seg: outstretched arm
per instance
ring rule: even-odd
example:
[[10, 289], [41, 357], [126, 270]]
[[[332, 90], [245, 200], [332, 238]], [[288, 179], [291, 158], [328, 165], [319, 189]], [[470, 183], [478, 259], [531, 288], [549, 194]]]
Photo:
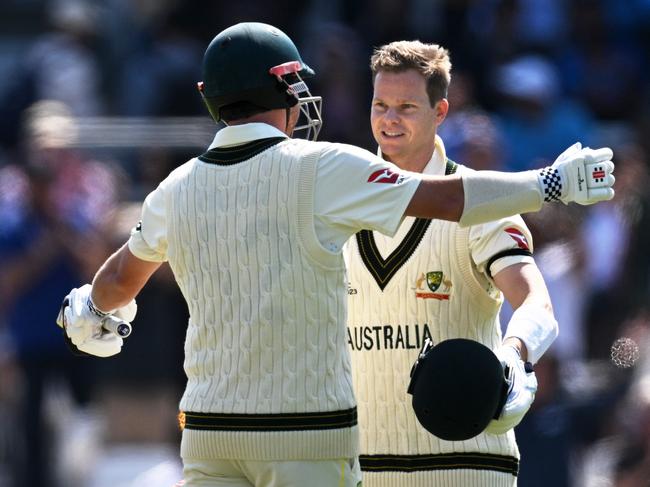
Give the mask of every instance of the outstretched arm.
[[109, 257], [96, 274], [93, 280], [91, 297], [94, 304], [101, 310], [113, 310], [126, 305], [139, 293], [151, 276], [160, 266], [162, 262], [151, 262], [143, 260], [133, 255], [125, 243], [119, 250]]
[[613, 184], [615, 180], [613, 175], [614, 165], [611, 161], [613, 154], [609, 148], [593, 149], [583, 148], [577, 143], [569, 148], [558, 157], [553, 165], [542, 169], [515, 173], [508, 173], [493, 171], [478, 171], [468, 172], [459, 177], [444, 177], [424, 176], [405, 212], [409, 216], [457, 221], [463, 226], [479, 224], [520, 213], [539, 211], [544, 202], [562, 201], [566, 204], [573, 202], [586, 205], [614, 198]]

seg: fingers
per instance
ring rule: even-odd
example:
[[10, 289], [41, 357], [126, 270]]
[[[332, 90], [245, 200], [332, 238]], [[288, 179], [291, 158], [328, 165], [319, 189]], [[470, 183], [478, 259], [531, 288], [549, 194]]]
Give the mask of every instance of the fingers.
[[597, 188], [589, 190], [589, 201], [585, 204], [593, 204], [598, 202], [611, 200], [615, 196], [615, 192], [613, 188], [607, 187], [609, 188]]
[[65, 329], [64, 313], [65, 311], [69, 306], [69, 296], [66, 296], [63, 301], [56, 319], [56, 324], [61, 328]]
[[133, 321], [137, 313], [137, 305], [135, 300], [131, 300], [128, 304], [122, 307], [117, 309], [114, 313], [115, 316], [129, 323]]
[[78, 326], [76, 320], [77, 319], [74, 314], [72, 308], [69, 306], [64, 309], [63, 314], [64, 325], [65, 332], [73, 343], [74, 345], [78, 345], [91, 336], [91, 331], [89, 327], [85, 326]]
[[613, 158], [613, 150], [607, 147], [596, 149], [587, 148], [583, 149], [583, 153], [585, 156], [585, 160], [586, 164], [609, 161]]
[[614, 175], [605, 171], [597, 169], [591, 170], [587, 167], [587, 173], [589, 176], [587, 183], [589, 190], [597, 188], [603, 188], [612, 187], [616, 180]]
[[112, 333], [107, 333], [95, 338], [91, 338], [76, 346], [81, 350], [81, 351], [98, 357], [109, 357], [115, 355], [120, 352], [123, 344], [123, 339]]

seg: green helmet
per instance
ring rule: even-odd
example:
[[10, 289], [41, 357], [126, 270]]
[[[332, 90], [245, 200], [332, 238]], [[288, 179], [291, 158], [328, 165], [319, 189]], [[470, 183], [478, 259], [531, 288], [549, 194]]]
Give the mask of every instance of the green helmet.
[[[295, 45], [289, 37], [278, 29], [268, 24], [251, 22], [237, 24], [226, 29], [217, 35], [208, 46], [203, 59], [203, 81], [198, 85], [210, 113], [217, 122], [221, 121], [223, 107], [241, 104], [260, 108], [260, 111], [293, 107], [300, 102], [303, 115], [307, 114], [309, 128], [320, 129], [320, 97], [312, 97], [303, 79], [314, 76], [314, 71], [303, 62]], [[309, 103], [315, 106], [302, 108]], [[311, 117], [316, 111], [317, 119]], [[300, 96], [305, 93], [309, 96]]]

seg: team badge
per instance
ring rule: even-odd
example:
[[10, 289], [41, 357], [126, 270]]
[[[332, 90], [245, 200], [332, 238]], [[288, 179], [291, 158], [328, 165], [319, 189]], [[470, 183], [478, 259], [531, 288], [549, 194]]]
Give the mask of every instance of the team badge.
[[435, 271], [431, 272], [427, 272], [426, 277], [427, 284], [431, 292], [435, 292], [440, 286], [442, 282], [443, 274], [441, 271]]
[[[420, 276], [416, 279], [415, 290], [416, 298], [425, 299], [449, 300], [450, 298], [452, 283], [449, 279], [445, 277], [443, 271], [431, 271], [426, 273], [421, 273]], [[426, 288], [423, 286], [426, 281]]]

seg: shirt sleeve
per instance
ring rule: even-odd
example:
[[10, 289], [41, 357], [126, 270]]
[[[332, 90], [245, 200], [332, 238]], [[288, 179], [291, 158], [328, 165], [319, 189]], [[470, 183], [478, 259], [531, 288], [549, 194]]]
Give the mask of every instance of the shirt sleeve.
[[324, 225], [337, 228], [342, 232], [350, 235], [362, 229], [375, 230], [390, 236], [395, 235], [407, 207], [421, 180], [420, 174], [402, 170], [396, 166], [363, 149], [342, 144], [328, 144], [322, 154], [319, 162], [314, 200], [315, 218], [320, 220]]
[[143, 203], [140, 222], [133, 228], [128, 242], [128, 246], [131, 253], [142, 260], [154, 262], [163, 262], [167, 260], [167, 227], [165, 207], [165, 198], [163, 186], [161, 185], [148, 195]]
[[533, 263], [533, 241], [529, 230], [521, 217], [517, 215], [484, 224], [472, 226], [470, 230], [470, 252], [478, 270], [491, 278], [505, 268], [518, 263], [526, 262]]

